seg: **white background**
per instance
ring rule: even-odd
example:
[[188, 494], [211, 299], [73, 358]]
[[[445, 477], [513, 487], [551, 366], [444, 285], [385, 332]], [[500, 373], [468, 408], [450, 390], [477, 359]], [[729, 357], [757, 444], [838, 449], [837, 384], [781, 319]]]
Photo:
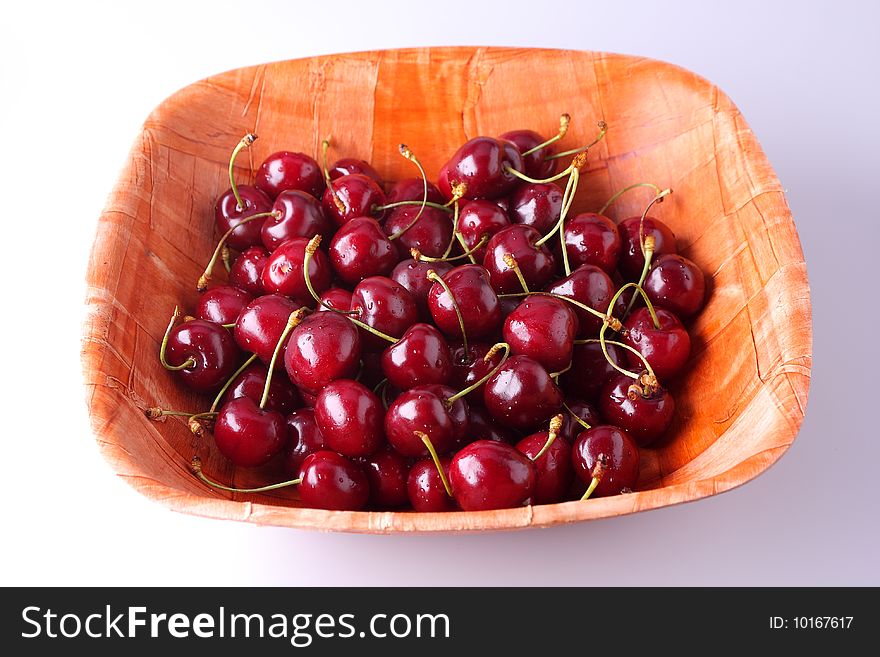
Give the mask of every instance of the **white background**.
[[[878, 164], [877, 3], [556, 2], [334, 2], [277, 2], [5, 3], [0, 41], [0, 222], [3, 298], [0, 425], [2, 469], [0, 584], [192, 584], [387, 585], [880, 584], [878, 512], [877, 345]], [[113, 475], [99, 455], [86, 416], [79, 358], [85, 268], [97, 218], [143, 119], [162, 99], [187, 83], [230, 68], [273, 60], [364, 49], [453, 44], [534, 46], [605, 50], [650, 56], [685, 66], [716, 82], [737, 102], [786, 186], [809, 266], [815, 317], [814, 378], [806, 421], [794, 446], [774, 468], [741, 489], [690, 505], [564, 528], [466, 536], [370, 536], [323, 534], [208, 520], [176, 514], [140, 496]]]

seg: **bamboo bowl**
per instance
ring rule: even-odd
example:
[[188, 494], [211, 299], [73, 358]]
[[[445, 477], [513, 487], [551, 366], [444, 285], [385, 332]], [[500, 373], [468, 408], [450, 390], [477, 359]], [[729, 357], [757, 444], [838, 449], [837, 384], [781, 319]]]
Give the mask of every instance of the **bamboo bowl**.
[[[553, 525], [626, 514], [707, 497], [747, 482], [773, 464], [793, 442], [804, 415], [811, 369], [811, 304], [803, 254], [782, 187], [747, 123], [731, 100], [711, 83], [681, 68], [652, 60], [593, 52], [460, 47], [395, 50], [317, 57], [238, 69], [192, 84], [167, 99], [148, 117], [101, 217], [88, 269], [88, 310], [82, 355], [90, 418], [101, 450], [118, 475], [142, 493], [175, 510], [205, 516], [292, 527], [379, 533], [510, 529]], [[230, 149], [247, 130], [261, 135], [250, 151], [251, 171], [267, 154], [284, 148], [318, 154], [321, 138], [332, 132], [335, 155], [368, 159], [387, 180], [414, 175], [410, 165], [398, 155], [397, 144], [407, 142], [434, 177], [445, 159], [468, 138], [524, 127], [552, 135], [563, 111], [573, 115], [572, 128], [560, 147], [574, 147], [592, 140], [598, 118], [607, 120], [610, 131], [591, 154], [572, 212], [594, 210], [617, 188], [645, 180], [673, 188], [674, 194], [651, 211], [674, 229], [682, 253], [706, 272], [712, 292], [707, 307], [690, 327], [694, 348], [689, 371], [672, 386], [678, 408], [669, 439], [656, 448], [642, 450], [642, 475], [636, 492], [616, 497], [495, 511], [422, 514], [411, 512], [337, 512], [301, 508], [293, 490], [261, 495], [231, 494], [206, 488], [189, 473], [190, 458], [197, 453], [211, 477], [242, 487], [261, 485], [280, 476], [269, 467], [256, 471], [235, 471], [207, 440], [196, 441], [182, 420], [149, 421], [142, 411], [149, 406], [202, 410], [206, 400], [184, 389], [158, 362], [157, 351], [173, 305], [191, 309], [197, 297], [193, 287], [214, 245], [212, 203], [228, 186], [226, 167]], [[640, 213], [647, 199], [636, 191], [620, 200], [608, 213], [617, 220]], [[242, 156], [239, 180], [248, 179], [247, 156]]]

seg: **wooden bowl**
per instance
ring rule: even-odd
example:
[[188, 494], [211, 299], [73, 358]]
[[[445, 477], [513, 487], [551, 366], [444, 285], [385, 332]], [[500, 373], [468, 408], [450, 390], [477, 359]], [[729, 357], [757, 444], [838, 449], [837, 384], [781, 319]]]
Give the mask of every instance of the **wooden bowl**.
[[[147, 119], [101, 217], [89, 265], [83, 364], [91, 419], [101, 450], [118, 474], [143, 494], [181, 512], [290, 527], [379, 533], [509, 529], [552, 525], [619, 515], [695, 500], [737, 487], [771, 466], [793, 442], [804, 415], [811, 369], [811, 309], [805, 265], [795, 226], [778, 180], [747, 123], [731, 100], [709, 81], [675, 66], [647, 59], [594, 52], [460, 47], [395, 50], [326, 56], [241, 68], [192, 84], [165, 100]], [[207, 401], [185, 390], [157, 361], [158, 347], [173, 307], [194, 308], [196, 281], [214, 245], [213, 202], [228, 187], [227, 160], [231, 149], [247, 130], [261, 136], [250, 150], [251, 170], [275, 149], [301, 150], [318, 156], [321, 137], [333, 133], [334, 154], [367, 159], [388, 179], [413, 176], [415, 170], [398, 153], [398, 143], [408, 143], [434, 178], [443, 162], [468, 138], [525, 127], [553, 135], [561, 112], [570, 112], [574, 123], [560, 146], [570, 149], [593, 139], [598, 118], [607, 120], [609, 133], [593, 150], [573, 211], [596, 210], [615, 189], [644, 180], [673, 188], [674, 194], [651, 211], [674, 229], [682, 253], [702, 267], [712, 285], [707, 307], [690, 328], [694, 345], [689, 372], [672, 387], [678, 405], [670, 439], [655, 449], [642, 450], [642, 474], [637, 492], [608, 498], [495, 511], [422, 514], [411, 512], [336, 512], [301, 508], [293, 490], [261, 495], [228, 494], [204, 487], [189, 471], [191, 456], [198, 454], [210, 476], [236, 486], [260, 485], [281, 475], [270, 469], [236, 472], [207, 439], [195, 440], [183, 420], [148, 421], [143, 412], [148, 406], [204, 410]], [[608, 211], [616, 221], [640, 213], [651, 193], [633, 191]], [[240, 181], [248, 179], [247, 156], [241, 157]]]

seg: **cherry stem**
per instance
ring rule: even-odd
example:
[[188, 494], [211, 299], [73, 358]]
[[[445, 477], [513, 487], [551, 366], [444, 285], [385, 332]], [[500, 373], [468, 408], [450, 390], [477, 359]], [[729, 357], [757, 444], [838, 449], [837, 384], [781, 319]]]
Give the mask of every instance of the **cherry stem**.
[[257, 354], [252, 354], [231, 376], [216, 395], [210, 408], [210, 412], [215, 412], [222, 398], [231, 385], [234, 380], [257, 358]]
[[554, 227], [545, 235], [535, 243], [535, 246], [541, 246], [550, 239], [557, 231], [562, 232], [565, 219], [572, 204], [579, 180], [579, 169], [572, 169], [563, 196], [563, 200], [560, 217]]
[[570, 370], [573, 364], [573, 361], [570, 361], [568, 365], [562, 369], [556, 372], [550, 373], [549, 375], [558, 385], [558, 379], [561, 375]]
[[[472, 254], [484, 246], [488, 241], [488, 235], [484, 235], [473, 248], [468, 250], [464, 243], [465, 252], [461, 254], [444, 258], [437, 258], [423, 255], [418, 249], [414, 247], [410, 249], [410, 253], [413, 259], [417, 261], [430, 262], [449, 262], [458, 260], [468, 257], [473, 261]], [[460, 233], [456, 233], [463, 241], [463, 237]]]
[[423, 183], [423, 198], [419, 210], [416, 215], [408, 225], [389, 236], [389, 240], [393, 240], [397, 239], [405, 233], [415, 225], [423, 214], [427, 201], [428, 192], [427, 177], [423, 167], [415, 155], [406, 144], [399, 144], [399, 153], [406, 159], [414, 163], [420, 173]]
[[264, 409], [268, 399], [276, 362], [277, 358], [291, 331], [298, 326], [307, 312], [309, 312], [308, 308], [303, 307], [294, 311], [290, 314], [286, 325], [279, 338], [274, 350], [270, 361], [262, 395], [259, 405], [260, 410]]
[[414, 434], [422, 441], [429, 453], [434, 463], [443, 484], [446, 492], [449, 497], [453, 496], [452, 490], [442, 466], [435, 448], [428, 435], [419, 431], [414, 431]]
[[564, 417], [561, 413], [551, 418], [549, 425], [548, 437], [545, 443], [536, 455], [531, 460], [535, 462], [544, 455], [557, 438], [563, 424]]
[[462, 198], [463, 198], [467, 190], [467, 184], [462, 182], [452, 181], [451, 186], [452, 198], [446, 202], [445, 207], [451, 206], [457, 203]]
[[645, 187], [653, 189], [656, 195], [661, 193], [661, 188], [653, 183], [640, 182], [626, 187], [617, 192], [598, 210], [598, 214], [603, 215], [609, 206], [610, 206], [624, 194], [634, 189]]
[[198, 280], [196, 288], [198, 292], [203, 292], [207, 289], [208, 283], [212, 275], [213, 269], [225, 246], [226, 242], [233, 232], [248, 222], [258, 219], [269, 217], [274, 217], [279, 218], [282, 212], [273, 210], [254, 214], [242, 219], [234, 226], [227, 230], [220, 239], [203, 273]]
[[191, 417], [195, 415], [191, 412], [189, 412], [170, 410], [166, 410], [159, 407], [152, 407], [145, 410], [144, 413], [147, 418], [153, 420], [157, 420], [163, 417], [170, 416], [174, 416]]
[[622, 326], [619, 320], [608, 314], [603, 313], [577, 300], [567, 296], [554, 293], [539, 291], [533, 291], [526, 293], [510, 293], [498, 294], [499, 299], [504, 298], [510, 298], [530, 296], [534, 295], [552, 297], [569, 303], [595, 316], [607, 324], [611, 325], [614, 330], [619, 330]]
[[562, 139], [567, 132], [570, 125], [571, 119], [569, 113], [565, 113], [560, 116], [560, 126], [556, 135], [526, 151], [522, 153], [522, 157], [525, 157]]
[[231, 251], [228, 246], [224, 244], [221, 250], [221, 258], [225, 269], [228, 274], [231, 270]]
[[468, 347], [466, 331], [462, 313], [458, 304], [447, 283], [431, 268], [426, 274], [427, 279], [440, 285], [449, 297], [457, 318], [460, 328], [464, 353], [468, 354]]
[[[574, 344], [598, 343], [607, 345], [610, 344], [624, 349], [632, 353], [638, 357], [649, 374], [653, 376], [653, 371], [648, 362], [640, 352], [631, 346], [621, 342], [612, 340], [591, 338], [593, 339], [583, 339], [575, 340]], [[611, 365], [631, 378], [638, 379], [639, 377], [634, 373], [615, 366], [617, 365], [611, 361], [608, 352], [603, 348], [603, 352]]]
[[205, 428], [201, 421], [203, 419], [212, 419], [217, 416], [217, 412], [207, 412], [191, 415], [188, 419], [187, 425], [192, 434], [199, 438], [204, 437], [205, 432]]
[[544, 179], [538, 179], [532, 178], [507, 164], [504, 165], [504, 170], [515, 177], [527, 182], [535, 184], [542, 184], [554, 182], [568, 175], [574, 170], [580, 170], [586, 163], [586, 151], [581, 152], [575, 151], [577, 154], [570, 165], [566, 169], [559, 173]]
[[[651, 266], [656, 244], [654, 235], [648, 235], [644, 240], [642, 251], [644, 260], [642, 270], [637, 284], [639, 288], [643, 290], [643, 285]], [[629, 301], [623, 315], [624, 319], [628, 316], [632, 309], [637, 298], [634, 294]], [[651, 314], [656, 328], [660, 328], [659, 323], [653, 310]]]
[[580, 500], [582, 501], [589, 499], [605, 474], [605, 470], [607, 465], [607, 458], [604, 453], [600, 453], [597, 458], [597, 462], [592, 471], [592, 479], [590, 485]]
[[388, 384], [388, 380], [387, 378], [383, 378], [372, 390], [374, 394], [378, 394], [380, 390], [381, 389]]
[[166, 359], [167, 344], [172, 330], [177, 319], [180, 315], [179, 307], [175, 306], [171, 319], [167, 327], [160, 346], [160, 351], [159, 355], [161, 364], [166, 370], [175, 371], [179, 371], [195, 367], [197, 363], [194, 357], [190, 356], [180, 366], [174, 366], [169, 364]]
[[530, 290], [526, 281], [514, 256], [510, 253], [505, 253], [502, 258], [505, 264], [509, 269], [513, 270], [525, 294], [529, 294]]
[[563, 406], [573, 419], [580, 424], [583, 428], [588, 430], [593, 427], [581, 418], [569, 407], [565, 401], [563, 401]]
[[250, 146], [257, 139], [257, 135], [253, 133], [248, 133], [242, 138], [233, 150], [230, 158], [228, 170], [230, 186], [237, 203], [237, 209], [240, 211], [244, 209], [244, 203], [238, 191], [234, 176], [234, 165], [237, 157], [241, 150]]
[[[469, 386], [448, 398], [445, 403], [447, 407], [451, 407], [455, 401], [465, 396], [482, 385], [498, 372], [506, 361], [510, 353], [510, 344], [503, 342], [492, 346], [483, 358], [483, 361], [488, 363], [491, 358], [495, 356], [499, 350], [503, 349], [505, 353], [502, 357], [498, 365], [480, 379]], [[466, 347], [464, 353], [468, 353]]]
[[230, 487], [212, 480], [202, 473], [201, 460], [197, 457], [193, 457], [190, 464], [193, 474], [204, 483], [213, 488], [236, 493], [257, 493], [269, 491], [300, 484], [303, 480], [300, 478], [291, 480], [256, 488], [249, 488], [247, 489]]
[[[448, 258], [457, 239], [459, 234], [458, 228], [459, 220], [459, 213], [460, 207], [458, 201], [459, 199], [454, 197], [453, 210], [453, 234], [442, 256], [443, 259]], [[463, 243], [463, 238], [458, 240]]]
[[[655, 308], [640, 283], [634, 283], [630, 282], [623, 285], [615, 294], [609, 306], [609, 314], [616, 301], [626, 289], [635, 288], [641, 295], [645, 303], [653, 322], [655, 328], [660, 330], [661, 326]], [[631, 303], [635, 298], [634, 294]]]
[[545, 160], [557, 159], [580, 152], [588, 151], [591, 148], [604, 138], [608, 128], [606, 122], [601, 120], [596, 124], [600, 131], [597, 137], [590, 143], [586, 146], [562, 152], [548, 156]]
[[371, 208], [371, 213], [380, 212], [398, 207], [410, 205], [422, 205], [443, 211], [450, 214], [453, 211], [448, 207], [449, 206], [430, 201], [404, 200], [388, 204], [382, 205], [373, 205]]
[[335, 205], [340, 213], [344, 214], [346, 210], [345, 206], [339, 198], [333, 185], [329, 174], [329, 170], [327, 162], [327, 155], [330, 145], [331, 139], [331, 135], [328, 135], [322, 142], [322, 168], [325, 181], [328, 190], [329, 190]]

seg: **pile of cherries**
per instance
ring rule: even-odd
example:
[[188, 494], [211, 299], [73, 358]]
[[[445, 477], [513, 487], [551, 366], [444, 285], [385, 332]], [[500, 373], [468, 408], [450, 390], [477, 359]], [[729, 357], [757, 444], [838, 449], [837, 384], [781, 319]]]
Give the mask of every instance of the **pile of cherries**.
[[[420, 176], [389, 183], [366, 161], [344, 158], [327, 167], [328, 138], [323, 145], [323, 165], [304, 153], [283, 151], [272, 154], [259, 166], [253, 185], [235, 184], [235, 158], [257, 138], [249, 133], [236, 145], [229, 163], [230, 188], [216, 201], [215, 220], [221, 239], [197, 287], [201, 293], [192, 318], [175, 310], [161, 345], [160, 362], [190, 389], [215, 396], [207, 412], [148, 409], [148, 416], [184, 415], [192, 432], [213, 444], [236, 467], [253, 468], [281, 462], [292, 479], [255, 488], [233, 488], [207, 477], [197, 456], [192, 463], [194, 475], [213, 488], [251, 494], [292, 485], [305, 506], [341, 510], [411, 508], [417, 511], [484, 510], [612, 495], [633, 491], [639, 477], [639, 450], [660, 438], [672, 422], [675, 404], [666, 384], [682, 371], [690, 354], [690, 338], [684, 324], [703, 308], [705, 295], [704, 275], [694, 263], [676, 253], [676, 239], [668, 226], [647, 212], [670, 191], [642, 182], [619, 192], [600, 211], [568, 216], [589, 148], [605, 135], [605, 123], [592, 145], [557, 153], [553, 145], [566, 134], [570, 119], [563, 114], [558, 134], [547, 140], [528, 129], [471, 139], [454, 153], [432, 185], [416, 155], [403, 144], [399, 150], [419, 171]], [[620, 194], [638, 186], [652, 188], [655, 195], [642, 214], [616, 224], [603, 213]], [[227, 283], [208, 287], [215, 269], [226, 268]], [[569, 165], [557, 173], [557, 164], [570, 156]]]

